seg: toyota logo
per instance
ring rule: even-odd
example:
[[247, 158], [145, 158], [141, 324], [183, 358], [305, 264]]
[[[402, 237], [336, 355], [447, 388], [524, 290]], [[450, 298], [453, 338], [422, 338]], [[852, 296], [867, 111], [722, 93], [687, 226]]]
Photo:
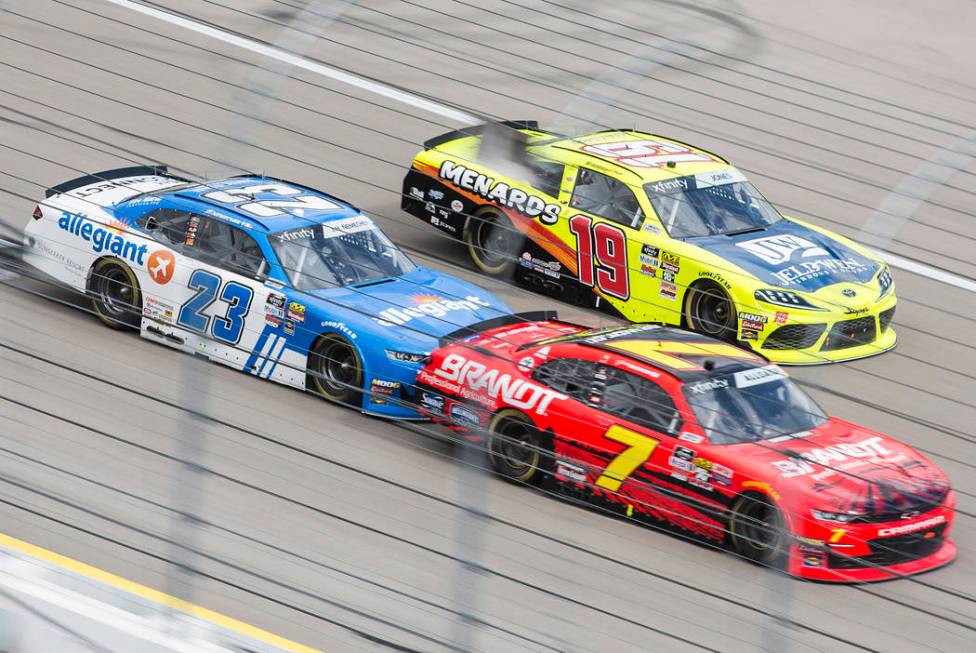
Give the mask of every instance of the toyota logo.
[[856, 292], [854, 290], [850, 289], [845, 289], [841, 291], [843, 292], [842, 293], [845, 297], [852, 298], [856, 296]]

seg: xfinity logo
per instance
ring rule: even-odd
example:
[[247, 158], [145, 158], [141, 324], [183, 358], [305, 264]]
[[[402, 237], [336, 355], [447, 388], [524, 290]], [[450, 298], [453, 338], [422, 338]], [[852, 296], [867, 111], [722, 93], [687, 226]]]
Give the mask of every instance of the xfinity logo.
[[738, 243], [735, 245], [744, 249], [759, 258], [772, 265], [780, 265], [791, 260], [795, 252], [800, 251], [802, 258], [818, 256], [830, 256], [826, 250], [812, 242], [802, 237], [790, 235], [782, 236], [769, 236]]

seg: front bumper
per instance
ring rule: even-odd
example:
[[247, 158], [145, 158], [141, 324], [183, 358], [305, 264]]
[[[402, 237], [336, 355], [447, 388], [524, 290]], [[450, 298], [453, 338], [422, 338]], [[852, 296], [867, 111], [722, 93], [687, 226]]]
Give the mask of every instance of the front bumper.
[[950, 563], [956, 557], [956, 545], [950, 538], [954, 517], [955, 495], [951, 492], [942, 506], [911, 519], [893, 522], [845, 524], [807, 520], [803, 523], [804, 532], [792, 544], [788, 560], [788, 570], [792, 575], [813, 580], [832, 582], [865, 582], [885, 580], [932, 570]]
[[868, 310], [858, 313], [790, 311], [765, 309], [768, 320], [758, 334], [740, 329], [740, 334], [749, 336], [739, 341], [774, 362], [789, 365], [811, 365], [851, 360], [876, 355], [892, 349], [896, 344], [897, 336], [891, 324], [897, 302], [895, 293], [891, 292]]

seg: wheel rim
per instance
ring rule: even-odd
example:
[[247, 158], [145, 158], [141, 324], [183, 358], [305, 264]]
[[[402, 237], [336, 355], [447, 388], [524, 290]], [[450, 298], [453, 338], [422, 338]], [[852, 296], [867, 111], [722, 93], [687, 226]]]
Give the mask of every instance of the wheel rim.
[[521, 476], [527, 473], [537, 465], [538, 451], [535, 447], [534, 436], [531, 426], [523, 421], [512, 419], [504, 419], [495, 429], [496, 436], [494, 451], [506, 466], [510, 467], [515, 475]]
[[695, 323], [695, 329], [708, 335], [720, 337], [726, 337], [734, 331], [734, 323], [736, 318], [731, 302], [724, 293], [713, 288], [697, 289], [693, 297], [692, 313]]
[[516, 236], [513, 226], [509, 220], [500, 214], [490, 213], [483, 217], [477, 217], [473, 237], [473, 244], [478, 255], [485, 267], [492, 268], [499, 268], [509, 263], [511, 258]]
[[349, 346], [339, 341], [331, 341], [319, 355], [319, 378], [325, 390], [331, 394], [342, 394], [357, 385], [359, 371], [355, 354]]
[[128, 276], [125, 271], [118, 267], [112, 266], [99, 273], [100, 278], [99, 285], [100, 302], [106, 313], [116, 317], [132, 312], [134, 304], [134, 289]]
[[740, 507], [739, 531], [742, 541], [756, 552], [767, 552], [774, 548], [777, 537], [776, 533], [778, 526], [775, 508], [763, 502], [750, 500]]

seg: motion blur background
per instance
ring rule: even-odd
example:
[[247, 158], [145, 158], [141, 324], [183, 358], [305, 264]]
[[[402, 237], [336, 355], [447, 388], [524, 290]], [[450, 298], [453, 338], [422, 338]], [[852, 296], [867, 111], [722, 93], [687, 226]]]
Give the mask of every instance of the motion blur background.
[[[131, 164], [165, 162], [176, 173], [205, 179], [252, 170], [318, 187], [358, 204], [421, 263], [474, 280], [522, 310], [555, 303], [469, 272], [462, 248], [399, 210], [401, 178], [422, 141], [461, 124], [450, 112], [492, 119], [531, 119], [563, 131], [631, 127], [687, 141], [731, 159], [780, 209], [897, 255], [899, 347], [883, 356], [841, 365], [790, 370], [830, 413], [891, 434], [919, 449], [947, 472], [959, 494], [956, 564], [926, 575], [869, 586], [828, 586], [795, 581], [713, 549], [508, 484], [457, 461], [455, 448], [422, 426], [405, 428], [213, 365], [197, 367], [189, 358], [103, 326], [84, 310], [81, 298], [9, 271], [0, 282], [0, 531], [325, 651], [965, 651], [976, 638], [976, 454], [973, 327], [976, 320], [974, 79], [972, 36], [976, 7], [966, 0], [925, 3], [626, 0], [372, 0], [360, 2], [269, 0], [8, 0], [0, 2], [0, 218], [22, 227], [47, 186], [84, 174]], [[202, 24], [431, 100], [445, 111], [431, 111], [187, 27]], [[561, 316], [594, 325], [611, 323], [604, 317], [559, 305]], [[184, 22], [162, 20], [137, 8], [164, 9]]]

